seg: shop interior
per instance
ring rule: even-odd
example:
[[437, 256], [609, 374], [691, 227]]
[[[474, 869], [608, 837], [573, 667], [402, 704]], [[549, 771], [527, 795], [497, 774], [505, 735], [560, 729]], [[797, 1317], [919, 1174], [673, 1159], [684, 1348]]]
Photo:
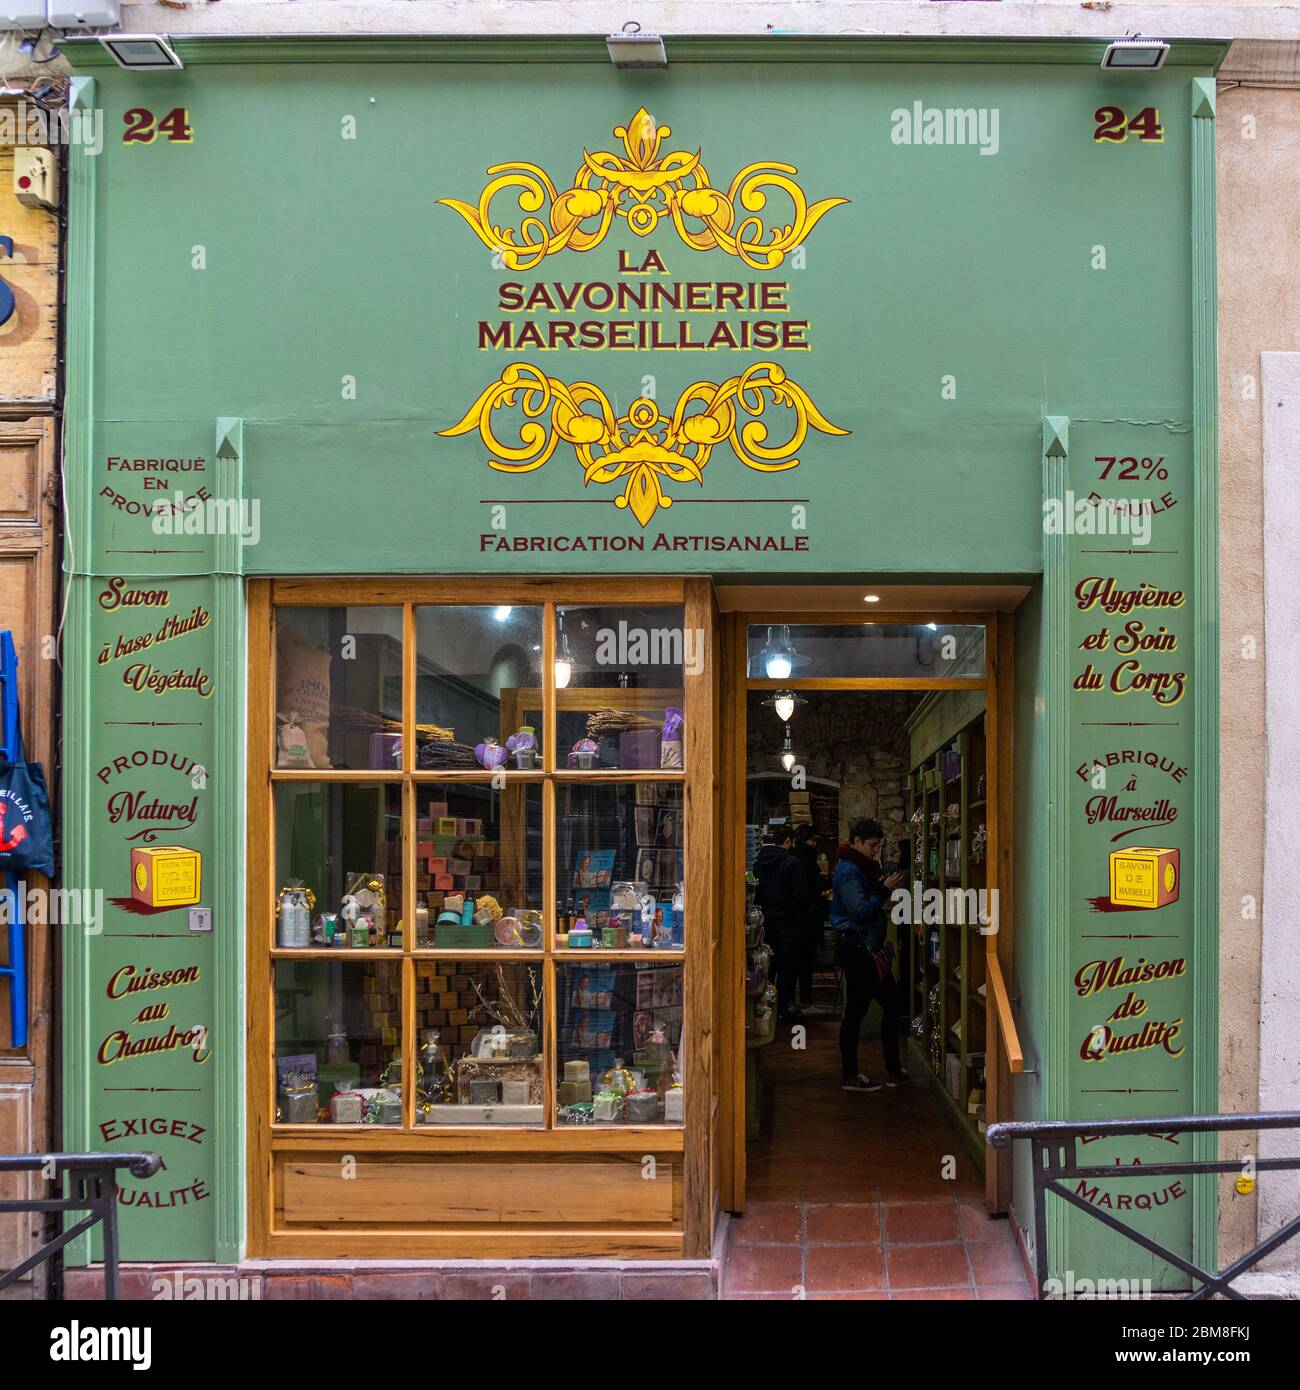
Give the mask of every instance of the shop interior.
[[[989, 985], [979, 911], [988, 916], [990, 798], [985, 689], [958, 682], [984, 670], [983, 628], [930, 622], [889, 627], [750, 624], [745, 720], [746, 1080], [746, 1188], [748, 1200], [870, 1202], [877, 1191], [937, 1188], [942, 1171], [969, 1195], [983, 1193], [987, 1099], [985, 1019]], [[885, 876], [897, 871], [906, 902], [889, 914], [890, 969], [899, 1002], [901, 1085], [887, 1085], [880, 1001], [873, 1002], [859, 1032], [858, 1067], [880, 1090], [844, 1091], [840, 1032], [847, 984], [838, 953], [842, 934], [828, 925], [830, 878], [852, 825], [866, 818], [882, 828], [880, 863]], [[777, 845], [792, 827], [809, 901], [793, 931], [783, 909], [772, 931], [762, 910], [776, 850], [767, 850], [767, 870], [754, 873], [763, 845]], [[936, 920], [934, 889], [951, 905], [956, 888], [973, 921]], [[778, 998], [777, 966], [783, 950], [796, 965], [784, 997]]]

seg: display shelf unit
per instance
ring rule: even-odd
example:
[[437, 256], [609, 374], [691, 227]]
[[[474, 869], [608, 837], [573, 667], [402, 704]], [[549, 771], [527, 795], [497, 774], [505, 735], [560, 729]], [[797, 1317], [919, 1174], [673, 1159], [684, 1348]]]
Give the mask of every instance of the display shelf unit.
[[[912, 829], [912, 881], [922, 888], [923, 921], [913, 925], [913, 958], [907, 990], [912, 1016], [926, 1019], [925, 1041], [908, 1040], [912, 1062], [951, 1112], [962, 1139], [982, 1163], [986, 1144], [976, 1116], [967, 1110], [972, 1089], [984, 1092], [986, 956], [978, 909], [987, 887], [987, 768], [983, 714], [913, 767], [909, 777], [909, 813]], [[927, 890], [938, 890], [943, 905], [937, 921], [926, 899]], [[931, 1036], [932, 1017], [929, 1000], [936, 987], [937, 1058]]]

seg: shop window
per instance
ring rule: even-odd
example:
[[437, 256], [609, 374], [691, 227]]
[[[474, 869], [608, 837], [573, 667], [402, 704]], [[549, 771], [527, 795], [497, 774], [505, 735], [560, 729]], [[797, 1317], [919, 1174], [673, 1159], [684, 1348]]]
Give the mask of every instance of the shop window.
[[278, 949], [402, 949], [403, 880], [401, 787], [397, 784], [313, 781], [281, 783], [274, 788], [276, 864], [275, 943]]
[[576, 1125], [676, 1127], [684, 1119], [683, 1010], [687, 950], [685, 692], [704, 655], [683, 633], [683, 605], [489, 604], [476, 584], [471, 605], [452, 601], [448, 583], [396, 605], [340, 604], [359, 584], [333, 584], [323, 602], [272, 606], [270, 792], [263, 843], [272, 880], [262, 929], [270, 957], [275, 1126], [357, 1125], [455, 1141], [453, 1129], [567, 1130]]
[[505, 768], [524, 771], [540, 766], [541, 681], [543, 614], [541, 607], [494, 606], [422, 606], [415, 610], [417, 662], [416, 679], [416, 765], [421, 770]]
[[508, 781], [500, 790], [489, 783], [420, 783], [415, 786], [415, 868], [416, 878], [415, 945], [417, 949], [542, 949], [544, 936], [543, 889], [543, 788], [539, 782]]
[[364, 958], [359, 954], [346, 960], [276, 960], [274, 973], [276, 1118], [280, 1124], [367, 1124], [402, 1126], [402, 1050], [401, 963], [392, 959]]
[[975, 624], [853, 622], [821, 624], [750, 624], [747, 637], [748, 675], [756, 679], [788, 680], [833, 679], [982, 679], [986, 670], [985, 627]]
[[682, 950], [685, 926], [682, 783], [640, 782], [632, 783], [566, 783], [558, 786], [557, 855], [556, 872], [560, 934], [557, 945], [571, 949], [627, 949]]
[[557, 970], [558, 1020], [557, 1121], [562, 1125], [681, 1124], [684, 1096], [680, 1046], [683, 1021], [683, 965], [599, 960], [565, 964]]
[[702, 635], [687, 633], [682, 607], [561, 606], [557, 612], [555, 672], [559, 766], [580, 770], [681, 770], [683, 761], [684, 670], [700, 661]]
[[400, 607], [281, 607], [277, 617], [275, 651], [276, 767], [288, 769], [381, 769], [401, 766], [403, 615]]
[[543, 1125], [545, 1098], [543, 967], [540, 962], [442, 959], [417, 963], [415, 1013], [418, 1033], [414, 1080], [416, 1125], [450, 1125]]

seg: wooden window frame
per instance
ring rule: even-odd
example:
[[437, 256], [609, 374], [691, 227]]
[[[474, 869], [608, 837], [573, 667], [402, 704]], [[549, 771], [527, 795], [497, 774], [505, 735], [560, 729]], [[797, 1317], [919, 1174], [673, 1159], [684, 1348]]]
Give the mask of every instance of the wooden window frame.
[[[711, 1249], [716, 1186], [709, 1134], [715, 1121], [711, 958], [716, 944], [714, 786], [718, 682], [714, 652], [716, 613], [709, 581], [682, 578], [602, 579], [306, 578], [248, 581], [248, 692], [246, 970], [247, 987], [248, 1247], [250, 1255], [530, 1256], [617, 1255], [700, 1257]], [[389, 783], [403, 787], [403, 950], [372, 949], [366, 957], [399, 962], [402, 973], [402, 1040], [404, 1075], [415, 1074], [415, 965], [422, 959], [522, 959], [541, 964], [544, 972], [545, 1127], [414, 1125], [414, 1088], [404, 1087], [402, 1128], [275, 1124], [274, 972], [276, 960], [334, 958], [339, 952], [279, 951], [274, 942], [274, 786], [280, 782]], [[603, 958], [684, 965], [682, 1060], [686, 1094], [683, 1126], [556, 1127], [556, 965], [594, 955], [555, 949], [556, 789], [566, 782], [633, 783], [640, 780], [683, 785], [687, 925], [683, 953], [645, 950], [594, 953]], [[543, 608], [541, 770], [508, 773], [510, 780], [542, 786], [544, 943], [540, 951], [414, 949], [415, 793], [420, 784], [488, 783], [486, 771], [415, 771], [416, 607], [500, 604]], [[409, 1228], [288, 1224], [281, 1217], [285, 1167], [308, 1154], [324, 1159], [342, 1151], [379, 1162], [413, 1158], [486, 1162], [531, 1162], [616, 1159], [639, 1162], [648, 1154], [672, 1166], [674, 1218], [666, 1229], [549, 1227], [412, 1223]], [[698, 671], [684, 670], [686, 730], [683, 771], [578, 771], [556, 766], [556, 711], [581, 700], [581, 693], [553, 688], [557, 608], [620, 605], [683, 607], [685, 627], [703, 633], [703, 661]], [[274, 610], [279, 607], [403, 606], [403, 770], [280, 770], [275, 768]]]

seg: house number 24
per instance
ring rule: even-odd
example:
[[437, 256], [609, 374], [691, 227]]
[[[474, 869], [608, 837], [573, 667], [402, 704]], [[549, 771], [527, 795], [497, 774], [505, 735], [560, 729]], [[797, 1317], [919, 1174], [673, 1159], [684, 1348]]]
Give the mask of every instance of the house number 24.
[[126, 111], [123, 118], [126, 127], [123, 137], [123, 143], [153, 143], [159, 134], [171, 142], [190, 143], [193, 139], [193, 132], [188, 120], [188, 111], [184, 108], [175, 108], [162, 117], [157, 119], [153, 112], [145, 108], [133, 108]]
[[1163, 128], [1159, 122], [1157, 108], [1146, 107], [1130, 118], [1119, 107], [1105, 106], [1096, 110], [1094, 118], [1097, 123], [1093, 136], [1095, 142], [1124, 143], [1130, 134], [1136, 135], [1139, 140], [1149, 142], [1161, 142], [1163, 138]]

